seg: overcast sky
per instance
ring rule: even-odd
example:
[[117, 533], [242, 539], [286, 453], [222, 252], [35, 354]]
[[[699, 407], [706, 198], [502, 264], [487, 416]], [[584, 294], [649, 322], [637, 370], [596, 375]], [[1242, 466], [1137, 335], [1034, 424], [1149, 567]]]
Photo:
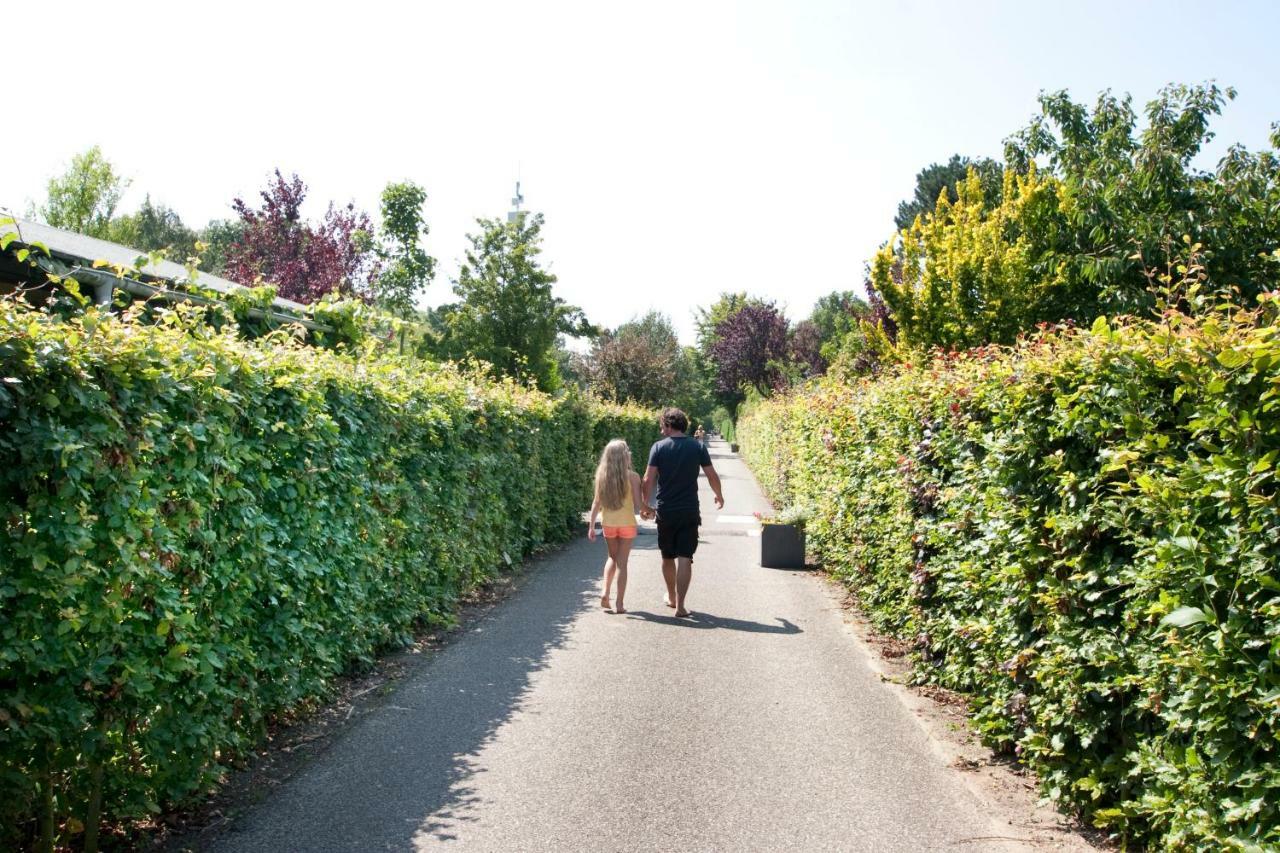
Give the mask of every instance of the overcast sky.
[[693, 309], [726, 290], [745, 290], [777, 301], [800, 320], [823, 293], [860, 286], [865, 261], [890, 232], [897, 203], [912, 191], [917, 170], [954, 153], [1000, 156], [1003, 139], [1035, 114], [1038, 91], [1064, 88], [1090, 102], [1102, 88], [1131, 92], [1140, 106], [1165, 83], [1216, 80], [1240, 91], [1217, 123], [1213, 159], [1230, 142], [1263, 148], [1271, 121], [1280, 120], [1280, 3], [1268, 2], [822, 2], [607, 2], [239, 3], [45, 2], [7, 41], [7, 126], [0, 139], [0, 204], [20, 214], [73, 155], [96, 143], [132, 182], [126, 210], [150, 193], [193, 225], [229, 215], [232, 198], [255, 196], [274, 167], [299, 174], [310, 187], [309, 214], [319, 215], [330, 199], [376, 211], [379, 192], [388, 181], [411, 179], [428, 189], [429, 251], [442, 261], [427, 301], [444, 302], [475, 218], [505, 216], [518, 175], [529, 207], [546, 215], [544, 259], [560, 280], [556, 289], [597, 323], [611, 327], [653, 307], [670, 314], [684, 340], [692, 341]]

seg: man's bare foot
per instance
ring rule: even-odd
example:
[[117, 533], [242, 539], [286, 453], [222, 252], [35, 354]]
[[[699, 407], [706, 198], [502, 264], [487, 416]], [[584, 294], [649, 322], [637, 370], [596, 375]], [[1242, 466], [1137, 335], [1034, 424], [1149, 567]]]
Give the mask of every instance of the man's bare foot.
[[600, 600], [600, 604], [603, 610], [611, 610], [611, 604], [610, 600], [608, 596], [602, 596]]
[[664, 603], [666, 607], [671, 608], [675, 608], [676, 605], [672, 602], [669, 596], [664, 596]]
[[613, 611], [616, 614], [624, 614], [628, 611], [621, 605], [616, 606]]
[[686, 618], [691, 616], [690, 612], [684, 609], [678, 609], [674, 615], [678, 618]]

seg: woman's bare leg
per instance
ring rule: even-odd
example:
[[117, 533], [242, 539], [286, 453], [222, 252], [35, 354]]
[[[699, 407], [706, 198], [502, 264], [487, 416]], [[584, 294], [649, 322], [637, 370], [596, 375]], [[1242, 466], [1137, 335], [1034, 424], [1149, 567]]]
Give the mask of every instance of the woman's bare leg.
[[614, 611], [616, 613], [625, 613], [624, 597], [627, 581], [628, 558], [635, 540], [618, 538], [618, 548], [614, 553], [614, 562], [616, 567], [617, 589]]
[[603, 585], [601, 600], [601, 607], [607, 610], [611, 608], [610, 593], [616, 571], [617, 565], [615, 560], [619, 539], [615, 538], [606, 538], [605, 540], [608, 551], [608, 557], [604, 566]]

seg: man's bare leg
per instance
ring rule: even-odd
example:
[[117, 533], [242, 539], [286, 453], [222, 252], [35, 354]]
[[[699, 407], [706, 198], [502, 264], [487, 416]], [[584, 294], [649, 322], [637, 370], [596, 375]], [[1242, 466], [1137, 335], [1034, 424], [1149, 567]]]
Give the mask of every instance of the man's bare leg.
[[677, 561], [676, 578], [676, 617], [688, 616], [689, 614], [685, 607], [685, 600], [691, 582], [692, 562], [691, 558], [681, 557]]
[[667, 594], [664, 601], [667, 607], [676, 607], [676, 601], [677, 597], [676, 586], [677, 568], [675, 559], [668, 559], [664, 558], [662, 562], [662, 567], [663, 575], [667, 590]]

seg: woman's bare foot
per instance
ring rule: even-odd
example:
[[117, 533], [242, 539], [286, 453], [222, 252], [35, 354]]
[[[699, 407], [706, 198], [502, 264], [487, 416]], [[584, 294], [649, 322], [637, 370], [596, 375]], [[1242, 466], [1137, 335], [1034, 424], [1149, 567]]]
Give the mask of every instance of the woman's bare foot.
[[678, 609], [674, 615], [678, 618], [686, 618], [691, 616], [690, 612], [684, 609]]
[[600, 600], [600, 604], [603, 610], [611, 610], [611, 604], [610, 600], [608, 596], [602, 596]]
[[671, 608], [675, 608], [676, 605], [672, 602], [669, 596], [664, 596], [664, 603], [666, 607]]
[[620, 604], [614, 608], [613, 612], [616, 614], [624, 614], [628, 611]]

